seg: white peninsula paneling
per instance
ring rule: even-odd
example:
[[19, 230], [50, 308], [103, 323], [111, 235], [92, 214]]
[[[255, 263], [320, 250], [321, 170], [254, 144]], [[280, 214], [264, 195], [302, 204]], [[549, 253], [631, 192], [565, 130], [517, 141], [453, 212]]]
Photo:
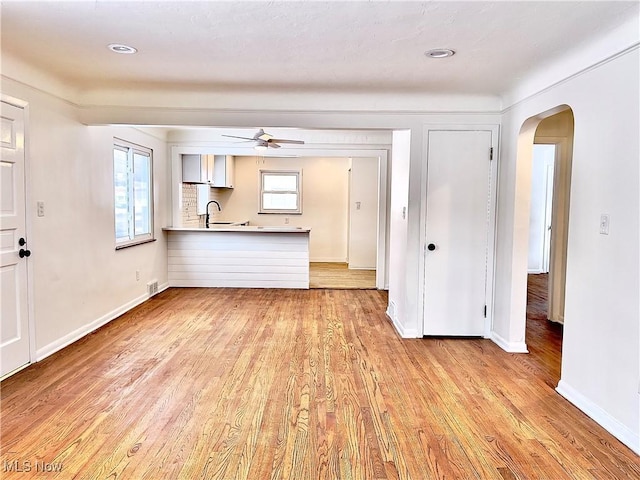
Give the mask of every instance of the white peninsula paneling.
[[198, 231], [194, 230], [168, 230], [168, 275], [170, 287], [226, 287], [249, 288], [292, 288], [305, 289], [309, 288], [309, 231], [293, 232], [271, 231], [262, 232], [250, 231], [224, 231], [206, 230]]

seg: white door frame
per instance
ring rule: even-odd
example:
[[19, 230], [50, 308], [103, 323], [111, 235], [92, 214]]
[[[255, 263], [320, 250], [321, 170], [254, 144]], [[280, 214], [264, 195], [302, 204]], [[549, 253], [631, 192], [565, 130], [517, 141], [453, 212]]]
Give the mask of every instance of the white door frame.
[[[541, 136], [534, 139], [534, 144], [551, 145], [555, 145], [554, 171], [553, 188], [552, 219], [551, 223], [552, 227], [552, 233], [551, 244], [549, 250], [549, 268], [548, 287], [547, 318], [560, 323], [564, 323], [564, 316], [555, 315], [560, 306], [555, 294], [566, 282], [566, 277], [560, 282], [554, 272], [560, 262], [567, 262], [566, 252], [564, 255], [559, 255], [555, 249], [559, 246], [557, 240], [557, 232], [554, 240], [553, 234], [566, 226], [558, 224], [558, 201], [562, 195], [567, 195], [565, 187], [570, 189], [570, 185], [563, 185], [559, 179], [562, 159], [566, 160], [567, 152], [570, 147], [567, 137], [551, 136]], [[571, 165], [568, 172], [571, 175]], [[569, 221], [568, 215], [565, 222]]]
[[[35, 249], [37, 253], [37, 245], [32, 236], [32, 217], [29, 213], [32, 202], [30, 163], [30, 110], [29, 103], [23, 100], [1, 93], [0, 94], [0, 101], [21, 109], [24, 111], [24, 171], [25, 193], [23, 201], [25, 202], [25, 233], [29, 243], [29, 249]], [[15, 373], [20, 370], [37, 361], [36, 352], [36, 334], [34, 300], [34, 286], [33, 259], [27, 260], [27, 310], [25, 313], [27, 317], [29, 344], [29, 363], [19, 369], [8, 373], [3, 378]]]
[[426, 228], [428, 160], [428, 140], [430, 131], [491, 131], [491, 147], [493, 151], [493, 158], [490, 165], [489, 204], [489, 218], [487, 248], [487, 257], [486, 288], [485, 299], [487, 307], [484, 329], [484, 338], [490, 338], [493, 323], [494, 289], [495, 255], [496, 229], [496, 215], [498, 180], [499, 144], [499, 125], [495, 124], [463, 125], [429, 124], [423, 127], [422, 150], [425, 160], [422, 165], [421, 177], [420, 232], [419, 278], [418, 299], [418, 311], [422, 321], [421, 333], [425, 331], [425, 324], [424, 313], [425, 301], [426, 249], [427, 245]]

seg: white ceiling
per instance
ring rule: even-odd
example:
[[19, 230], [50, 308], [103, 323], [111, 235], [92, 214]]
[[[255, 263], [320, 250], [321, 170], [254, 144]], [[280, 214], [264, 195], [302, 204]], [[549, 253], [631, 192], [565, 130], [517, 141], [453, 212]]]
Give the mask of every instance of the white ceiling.
[[[183, 2], [144, 2], [84, 1], [67, 2], [1, 1], [2, 51], [45, 70], [79, 89], [157, 86], [185, 89], [261, 89], [412, 92], [433, 92], [502, 94], [532, 71], [593, 37], [606, 33], [638, 14], [639, 2], [616, 1], [526, 2], [515, 1], [481, 2], [265, 2], [215, 1]], [[457, 55], [443, 60], [426, 59], [423, 51], [441, 47], [453, 48]], [[124, 43], [138, 48], [137, 55], [117, 55], [106, 49], [108, 43]]]

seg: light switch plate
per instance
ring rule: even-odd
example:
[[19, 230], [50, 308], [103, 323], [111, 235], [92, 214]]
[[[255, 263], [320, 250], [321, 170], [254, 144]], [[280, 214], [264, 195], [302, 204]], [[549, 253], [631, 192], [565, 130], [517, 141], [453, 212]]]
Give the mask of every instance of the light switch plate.
[[600, 234], [604, 235], [608, 235], [609, 233], [610, 218], [608, 214], [602, 214], [600, 218]]

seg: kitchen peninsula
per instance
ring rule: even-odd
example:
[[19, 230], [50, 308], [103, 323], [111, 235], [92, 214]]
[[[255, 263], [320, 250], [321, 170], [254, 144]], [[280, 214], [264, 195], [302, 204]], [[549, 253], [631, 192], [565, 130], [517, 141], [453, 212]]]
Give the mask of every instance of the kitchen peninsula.
[[209, 228], [169, 227], [163, 228], [167, 235], [168, 245], [168, 278], [170, 287], [227, 287], [250, 288], [290, 288], [309, 289], [309, 228], [279, 226], [246, 226], [234, 225]]

